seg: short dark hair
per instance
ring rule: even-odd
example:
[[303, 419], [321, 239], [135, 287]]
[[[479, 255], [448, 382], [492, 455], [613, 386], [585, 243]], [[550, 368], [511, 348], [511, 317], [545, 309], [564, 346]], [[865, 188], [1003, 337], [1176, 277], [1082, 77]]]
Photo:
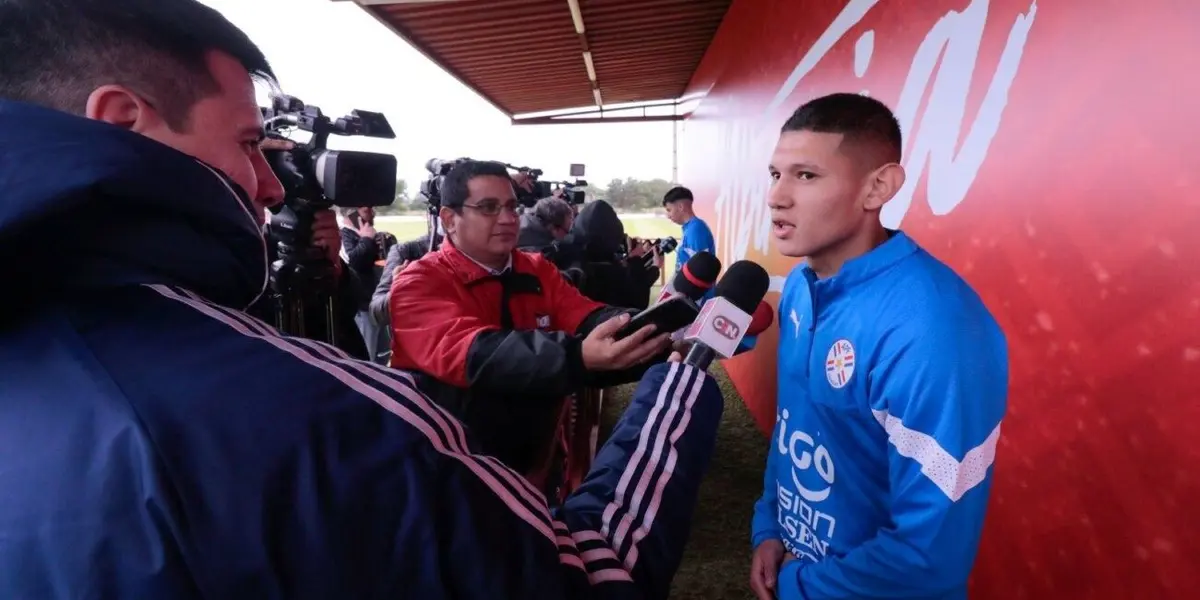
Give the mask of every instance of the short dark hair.
[[441, 202], [442, 206], [459, 211], [465, 203], [470, 194], [468, 185], [469, 181], [477, 177], [486, 176], [495, 176], [505, 178], [511, 182], [511, 178], [505, 165], [499, 162], [467, 160], [458, 163], [448, 172], [441, 186]]
[[568, 202], [560, 198], [554, 197], [547, 197], [537, 201], [532, 210], [534, 218], [545, 227], [554, 227], [565, 228], [569, 219], [574, 218], [574, 210]]
[[690, 189], [682, 186], [676, 186], [667, 191], [664, 196], [662, 202], [664, 206], [680, 200], [694, 200], [694, 196]]
[[75, 114], [84, 113], [88, 96], [97, 88], [109, 84], [121, 84], [151, 99], [169, 126], [176, 130], [185, 129], [191, 109], [198, 100], [219, 91], [206, 62], [209, 51], [221, 51], [238, 60], [251, 75], [273, 82], [276, 78], [264, 54], [246, 35], [219, 12], [194, 0], [0, 0], [0, 98], [40, 105]]
[[880, 101], [865, 95], [853, 93], [836, 93], [814, 99], [799, 107], [784, 124], [781, 132], [807, 131], [843, 134], [844, 140], [855, 144], [871, 146], [882, 151], [885, 162], [900, 162], [902, 149], [902, 134], [898, 121], [890, 109]]

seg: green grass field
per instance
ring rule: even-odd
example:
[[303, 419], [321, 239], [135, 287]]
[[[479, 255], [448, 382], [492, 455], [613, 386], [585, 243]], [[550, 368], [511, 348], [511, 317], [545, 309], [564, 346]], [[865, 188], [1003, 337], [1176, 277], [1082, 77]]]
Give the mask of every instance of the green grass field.
[[[665, 217], [645, 215], [627, 215], [621, 217], [627, 234], [634, 237], [651, 239], [671, 236], [678, 240], [682, 234], [680, 228]], [[376, 225], [378, 229], [392, 233], [401, 242], [417, 238], [426, 233], [427, 224], [421, 217], [396, 217], [382, 216], [376, 218]], [[674, 273], [675, 252], [665, 256], [665, 273]]]

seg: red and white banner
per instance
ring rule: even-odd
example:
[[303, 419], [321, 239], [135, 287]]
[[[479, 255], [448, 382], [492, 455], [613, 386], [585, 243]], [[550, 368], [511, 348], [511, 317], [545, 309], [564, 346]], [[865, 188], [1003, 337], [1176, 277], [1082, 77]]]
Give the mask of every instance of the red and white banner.
[[[973, 283], [1006, 331], [1010, 346], [1011, 392], [985, 540], [972, 581], [972, 599], [1192, 598], [1200, 586], [1200, 307], [1200, 174], [1200, 2], [1181, 0], [921, 0], [735, 0], [688, 91], [703, 100], [683, 127], [681, 181], [696, 190], [701, 214], [712, 225], [724, 265], [746, 257], [765, 265], [778, 283], [794, 263], [772, 252], [766, 204], [767, 163], [783, 119], [807, 99], [835, 91], [865, 91], [891, 105], [903, 124], [909, 184], [885, 210], [885, 224], [902, 228]], [[764, 431], [772, 425], [775, 397], [774, 330], [760, 337], [757, 351], [725, 363]]]

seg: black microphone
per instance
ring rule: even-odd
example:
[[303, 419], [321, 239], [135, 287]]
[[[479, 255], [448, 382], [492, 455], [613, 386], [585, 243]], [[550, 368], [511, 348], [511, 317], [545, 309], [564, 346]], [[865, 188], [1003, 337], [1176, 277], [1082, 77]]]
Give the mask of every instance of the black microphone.
[[752, 316], [768, 291], [771, 279], [764, 268], [750, 261], [743, 260], [734, 263], [716, 286], [716, 297], [706, 303], [700, 314], [684, 333], [684, 340], [693, 344], [683, 363], [702, 369], [707, 369], [715, 357], [728, 358], [735, 354], [752, 321]]
[[673, 279], [664, 287], [655, 303], [661, 302], [673, 296], [677, 293], [696, 301], [704, 296], [716, 281], [721, 270], [721, 262], [712, 254], [706, 251], [701, 251], [691, 257], [680, 269]]

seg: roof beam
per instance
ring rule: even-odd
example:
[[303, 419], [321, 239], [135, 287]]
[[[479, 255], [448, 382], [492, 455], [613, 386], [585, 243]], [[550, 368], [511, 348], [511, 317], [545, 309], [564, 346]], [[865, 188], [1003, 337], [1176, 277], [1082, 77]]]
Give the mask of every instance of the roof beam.
[[592, 96], [598, 109], [603, 110], [603, 102], [592, 54], [588, 43], [585, 25], [578, 0], [567, 0], [568, 5], [575, 30], [580, 40], [582, 56], [591, 87]]
[[[520, 120], [572, 108], [595, 109], [597, 113], [586, 117], [624, 117], [641, 113], [624, 111], [626, 105], [660, 99], [674, 99], [685, 93], [689, 80], [732, 0], [461, 0], [325, 0], [350, 4], [366, 11], [425, 56], [512, 119]], [[686, 111], [656, 108], [637, 120], [661, 120]], [[528, 38], [530, 22], [541, 24], [542, 33]], [[581, 12], [584, 3], [589, 7], [586, 16]], [[572, 122], [557, 117], [556, 122]]]
[[[620, 123], [682, 121], [689, 117], [691, 112], [681, 114], [679, 110], [681, 102], [677, 100], [651, 101], [629, 106], [622, 106], [606, 110], [602, 108], [570, 110], [551, 114], [531, 114], [527, 116], [515, 116], [510, 119], [513, 125], [546, 125]], [[672, 107], [672, 114], [649, 115], [646, 109]], [[642, 114], [626, 114], [640, 110]]]

